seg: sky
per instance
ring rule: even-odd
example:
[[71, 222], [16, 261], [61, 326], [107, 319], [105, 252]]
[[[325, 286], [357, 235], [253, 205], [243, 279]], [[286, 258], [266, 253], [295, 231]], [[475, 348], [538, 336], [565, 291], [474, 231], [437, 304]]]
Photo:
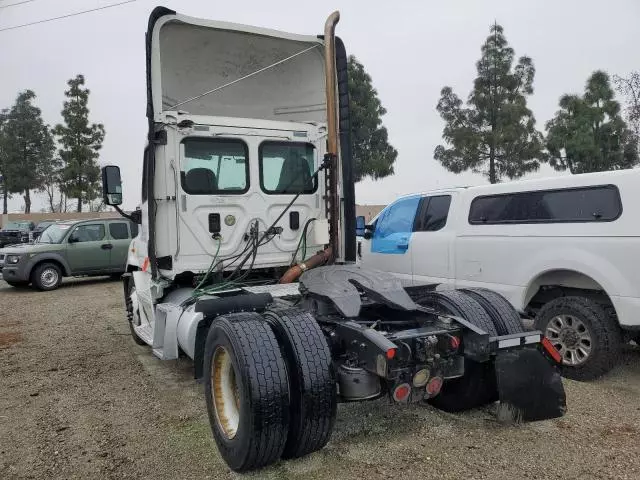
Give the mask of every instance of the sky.
[[[513, 0], [452, 0], [444, 2], [425, 1], [335, 0], [312, 2], [277, 0], [218, 2], [201, 0], [163, 1], [138, 0], [133, 3], [65, 19], [0, 32], [0, 108], [10, 107], [21, 89], [34, 89], [45, 121], [52, 125], [61, 121], [61, 111], [67, 80], [82, 72], [90, 90], [91, 121], [103, 123], [107, 132], [99, 163], [119, 165], [123, 175], [124, 207], [130, 209], [139, 203], [142, 154], [146, 136], [144, 35], [149, 12], [159, 3], [186, 15], [259, 26], [301, 34], [321, 34], [327, 15], [337, 8], [342, 14], [336, 33], [343, 39], [348, 53], [356, 56], [370, 74], [387, 113], [383, 118], [392, 144], [399, 152], [394, 175], [377, 181], [365, 180], [356, 185], [356, 201], [360, 204], [385, 204], [402, 194], [454, 186], [483, 184], [487, 179], [473, 173], [453, 174], [445, 170], [433, 158], [433, 150], [441, 141], [443, 122], [435, 109], [442, 86], [450, 85], [461, 98], [466, 98], [472, 86], [481, 46], [495, 20], [501, 25], [517, 56], [532, 56], [536, 69], [533, 94], [528, 101], [541, 131], [557, 109], [558, 98], [565, 93], [582, 93], [587, 77], [597, 68], [620, 76], [640, 68], [640, 0], [539, 0], [526, 2]], [[2, 8], [25, 0], [0, 0], [0, 29], [112, 4], [123, 0], [33, 0], [20, 5]], [[18, 195], [10, 200], [10, 209], [17, 212], [24, 203]], [[43, 196], [34, 200], [33, 212], [45, 207]], [[548, 166], [531, 176], [557, 175]]]

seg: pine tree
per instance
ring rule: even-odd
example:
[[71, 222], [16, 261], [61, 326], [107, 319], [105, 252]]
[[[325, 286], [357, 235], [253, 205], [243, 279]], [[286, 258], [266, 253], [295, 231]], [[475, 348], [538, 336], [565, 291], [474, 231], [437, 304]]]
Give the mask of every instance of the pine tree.
[[548, 155], [547, 161], [557, 170], [568, 170], [573, 173], [581, 173], [631, 168], [638, 163], [638, 146], [636, 137], [621, 117], [619, 103], [614, 100], [614, 93], [607, 74], [602, 71], [596, 71], [588, 78], [584, 95], [563, 95], [559, 102], [560, 109], [547, 124], [547, 134], [546, 143]]
[[43, 172], [51, 161], [55, 147], [49, 128], [42, 120], [40, 109], [32, 104], [36, 96], [32, 90], [26, 90], [18, 95], [15, 105], [4, 115], [0, 142], [3, 159], [3, 178], [5, 190], [12, 193], [19, 193], [23, 194], [25, 204], [25, 213], [30, 213], [31, 207], [31, 197], [30, 190], [35, 189], [41, 189], [43, 185]]
[[527, 108], [526, 98], [533, 93], [534, 65], [530, 57], [522, 56], [513, 70], [514, 51], [508, 44], [500, 25], [494, 24], [491, 28], [491, 33], [482, 47], [480, 60], [476, 63], [477, 77], [465, 107], [459, 97], [448, 87], [443, 88], [436, 108], [446, 123], [443, 134], [447, 146], [437, 145], [433, 156], [448, 170], [457, 173], [468, 170], [485, 175], [493, 184], [505, 177], [511, 179], [520, 177], [527, 173], [538, 169], [542, 145], [542, 135], [536, 130], [534, 114]]
[[388, 131], [382, 124], [382, 117], [386, 112], [379, 99], [377, 92], [373, 87], [371, 78], [362, 65], [354, 56], [350, 56], [348, 63], [348, 86], [350, 106], [351, 137], [353, 150], [352, 154], [355, 161], [355, 178], [356, 182], [366, 177], [377, 179], [392, 175], [394, 171], [393, 166], [398, 154], [396, 149], [388, 143]]
[[73, 79], [68, 80], [69, 89], [64, 93], [68, 100], [64, 104], [62, 114], [65, 124], [59, 124], [53, 129], [62, 148], [58, 151], [63, 164], [60, 175], [60, 182], [62, 192], [68, 197], [77, 199], [77, 212], [81, 212], [83, 203], [90, 202], [99, 196], [99, 186], [100, 170], [97, 160], [105, 134], [104, 126], [100, 124], [89, 124], [89, 117], [88, 100], [90, 91], [84, 87], [85, 80], [83, 75], [78, 75]]

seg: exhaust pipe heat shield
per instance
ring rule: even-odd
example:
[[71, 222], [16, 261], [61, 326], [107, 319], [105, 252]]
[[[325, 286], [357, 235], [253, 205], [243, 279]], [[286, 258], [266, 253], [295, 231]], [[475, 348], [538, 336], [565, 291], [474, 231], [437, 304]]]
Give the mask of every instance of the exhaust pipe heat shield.
[[500, 404], [498, 408], [498, 419], [504, 421], [536, 421], [562, 417], [566, 412], [566, 397], [559, 370], [536, 348], [526, 348], [515, 350], [498, 352], [495, 361], [495, 368]]

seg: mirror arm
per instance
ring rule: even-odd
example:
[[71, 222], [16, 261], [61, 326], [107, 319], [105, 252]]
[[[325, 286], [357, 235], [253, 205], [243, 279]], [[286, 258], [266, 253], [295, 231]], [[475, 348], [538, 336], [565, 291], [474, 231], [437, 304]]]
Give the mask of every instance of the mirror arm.
[[132, 214], [128, 214], [122, 210], [119, 206], [115, 205], [111, 206], [123, 217], [133, 222], [134, 223], [139, 224], [141, 223], [141, 219], [139, 213], [138, 215], [134, 213]]

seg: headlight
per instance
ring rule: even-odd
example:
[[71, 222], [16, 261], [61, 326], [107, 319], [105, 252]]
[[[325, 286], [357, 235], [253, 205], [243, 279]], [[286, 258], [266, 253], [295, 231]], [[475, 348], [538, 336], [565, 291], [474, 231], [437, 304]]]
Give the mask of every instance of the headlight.
[[19, 262], [20, 258], [20, 256], [18, 255], [7, 255], [5, 261], [8, 264], [16, 264]]

